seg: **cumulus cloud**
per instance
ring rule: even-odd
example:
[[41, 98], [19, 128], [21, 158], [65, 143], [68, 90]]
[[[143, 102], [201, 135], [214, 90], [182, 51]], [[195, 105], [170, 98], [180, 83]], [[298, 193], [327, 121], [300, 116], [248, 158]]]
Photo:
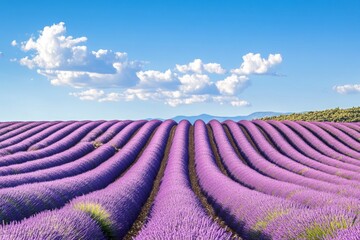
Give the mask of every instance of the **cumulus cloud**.
[[241, 68], [233, 69], [231, 71], [232, 73], [242, 75], [259, 74], [263, 74], [267, 73], [270, 68], [282, 62], [282, 56], [279, 54], [270, 54], [267, 59], [262, 58], [260, 54], [248, 53], [242, 57], [243, 61], [243, 62], [240, 67]]
[[21, 49], [25, 52], [32, 52], [33, 54], [24, 57], [19, 60], [20, 64], [24, 65], [31, 69], [37, 68], [38, 73], [47, 77], [51, 82], [51, 84], [58, 86], [65, 85], [78, 88], [89, 87], [124, 87], [135, 86], [139, 80], [135, 73], [141, 69], [142, 63], [138, 61], [129, 61], [127, 58], [127, 53], [119, 52], [115, 52], [111, 50], [101, 49], [94, 51], [89, 51], [86, 45], [87, 38], [85, 36], [76, 38], [70, 36], [66, 36], [66, 28], [64, 23], [60, 22], [51, 26], [47, 26], [42, 30], [37, 38], [32, 37], [26, 41], [21, 43]]
[[179, 80], [181, 84], [179, 88], [185, 93], [193, 93], [200, 92], [211, 85], [213, 85], [212, 84], [208, 75], [200, 74], [187, 74], [180, 77], [179, 76]]
[[360, 93], [360, 84], [345, 84], [347, 85], [334, 86], [333, 89], [337, 92], [341, 94], [347, 94], [356, 93]]
[[234, 95], [246, 87], [249, 78], [246, 76], [240, 76], [233, 74], [232, 75], [228, 77], [223, 80], [216, 82], [216, 86], [220, 92], [221, 94], [228, 95]]
[[136, 73], [137, 76], [140, 80], [139, 85], [139, 87], [154, 88], [158, 88], [162, 87], [163, 88], [167, 88], [171, 89], [175, 87], [179, 84], [178, 75], [174, 73], [169, 69], [164, 72], [154, 70], [140, 71]]
[[194, 59], [194, 61], [189, 63], [189, 64], [182, 65], [176, 64], [176, 70], [180, 72], [181, 73], [196, 73], [201, 74], [204, 72], [218, 74], [223, 74], [227, 71], [226, 70], [222, 68], [220, 64], [216, 63], [210, 63], [204, 64], [201, 59]]
[[105, 95], [104, 91], [95, 89], [90, 89], [88, 90], [76, 93], [70, 93], [71, 97], [72, 96], [78, 97], [81, 100], [99, 100], [100, 98], [101, 97]]
[[281, 54], [270, 54], [267, 59], [263, 59], [260, 54], [249, 53], [243, 56], [243, 61], [238, 69], [227, 70], [218, 63], [214, 62], [205, 63], [199, 57], [186, 64], [176, 64], [164, 71], [150, 69], [145, 70], [145, 62], [136, 60], [129, 60], [128, 53], [101, 48], [96, 50], [89, 49], [86, 44], [88, 39], [84, 36], [78, 37], [69, 36], [64, 22], [42, 28], [37, 36], [33, 36], [26, 41], [20, 42], [13, 40], [10, 45], [21, 48], [25, 56], [19, 59], [11, 59], [31, 69], [36, 69], [37, 73], [44, 76], [55, 86], [67, 86], [78, 90], [69, 94], [81, 100], [104, 102], [131, 101], [158, 101], [173, 107], [183, 104], [187, 105], [198, 103], [210, 102], [237, 107], [251, 106], [249, 102], [240, 98], [240, 94], [249, 84], [249, 74], [266, 74], [273, 65], [281, 63], [282, 59]]

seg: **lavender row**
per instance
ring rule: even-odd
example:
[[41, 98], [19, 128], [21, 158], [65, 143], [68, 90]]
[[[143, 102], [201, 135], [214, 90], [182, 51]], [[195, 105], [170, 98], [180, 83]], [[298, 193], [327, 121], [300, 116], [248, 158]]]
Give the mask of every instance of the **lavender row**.
[[[230, 131], [239, 150], [248, 162], [250, 166], [262, 174], [281, 181], [295, 184], [316, 190], [331, 193], [341, 194], [342, 196], [351, 197], [360, 197], [360, 192], [348, 185], [338, 185], [316, 179], [316, 172], [322, 173], [309, 168], [303, 168], [302, 174], [295, 173], [287, 170], [277, 165], [270, 162], [255, 150], [251, 144], [244, 145], [249, 141], [244, 133], [235, 122], [227, 121], [224, 123], [229, 127]], [[296, 163], [286, 158], [282, 158], [281, 155], [276, 154], [271, 156], [271, 160], [288, 168], [296, 168]], [[258, 142], [257, 144], [264, 144], [265, 146], [263, 152], [271, 153], [272, 149], [265, 145], [267, 142], [266, 139], [263, 143]], [[309, 178], [306, 176], [313, 177], [315, 178]], [[296, 170], [300, 171], [301, 169]]]
[[[298, 239], [304, 234], [330, 229], [322, 236], [331, 235], [339, 229], [344, 227], [333, 223], [338, 221], [339, 219], [350, 226], [354, 220], [354, 214], [342, 211], [326, 212], [326, 218], [321, 216], [325, 216], [324, 210], [309, 210], [296, 203], [279, 198], [263, 194], [249, 189], [240, 185], [224, 175], [220, 171], [217, 167], [210, 147], [205, 125], [203, 122], [199, 120], [195, 122], [195, 151], [196, 169], [201, 187], [207, 195], [209, 200], [215, 208], [220, 216], [234, 229], [241, 235], [248, 239]], [[288, 218], [295, 222], [305, 222], [310, 224], [287, 225]], [[313, 231], [313, 225], [320, 226]], [[281, 234], [281, 238], [273, 237]], [[285, 232], [283, 228], [288, 228]], [[272, 227], [277, 225], [277, 228]]]
[[0, 143], [5, 140], [15, 136], [24, 132], [32, 128], [40, 125], [46, 122], [41, 121], [43, 122], [26, 122], [18, 123], [15, 125], [8, 127], [10, 128], [8, 132], [5, 128], [3, 131], [6, 130], [0, 137]]
[[0, 176], [0, 188], [8, 188], [17, 186], [25, 184], [35, 183], [55, 180], [73, 176], [89, 171], [95, 168], [115, 154], [116, 151], [115, 148], [109, 145], [102, 145], [102, 146], [82, 157], [78, 159], [74, 159], [70, 162], [59, 166], [56, 166], [45, 169], [24, 173], [7, 176]]
[[[63, 159], [59, 160], [58, 156], [52, 156], [40, 162], [36, 160], [34, 165], [33, 161], [25, 163], [25, 167], [29, 166], [32, 170], [40, 165], [45, 165], [50, 167], [46, 168], [42, 166], [43, 170], [31, 171], [25, 168], [26, 173], [13, 175], [9, 176], [0, 176], [0, 188], [14, 187], [22, 184], [49, 181], [77, 175], [90, 170], [96, 167], [116, 153], [116, 151], [114, 147], [106, 143], [95, 150], [79, 158], [73, 155], [77, 153], [76, 151], [82, 152], [80, 148], [74, 148], [74, 154], [70, 151], [70, 158], [64, 159], [70, 161], [63, 163]], [[122, 139], [122, 143], [125, 144], [131, 138], [133, 127], [129, 126], [117, 135], [117, 139]], [[65, 151], [57, 155], [65, 154], [69, 157], [69, 153]], [[80, 146], [88, 148], [90, 143]], [[54, 163], [58, 164], [59, 162], [63, 164], [54, 165]], [[84, 143], [81, 143], [75, 146], [78, 146]], [[12, 166], [9, 168], [13, 170]]]
[[[341, 170], [337, 167], [330, 166], [310, 158], [297, 151], [287, 140], [282, 137], [280, 133], [275, 130], [275, 128], [265, 121], [255, 120], [254, 123], [262, 129], [266, 135], [275, 146], [279, 152], [296, 161], [304, 165], [322, 172], [336, 176], [344, 178], [342, 179], [337, 178], [334, 183], [341, 184], [350, 184], [359, 185], [360, 183], [355, 182], [346, 180], [347, 179], [351, 179], [355, 180], [360, 181], [360, 177], [358, 173], [351, 171]], [[298, 146], [305, 143], [297, 136], [294, 132], [292, 136], [293, 140], [296, 136], [298, 141], [294, 141], [294, 145]], [[348, 168], [354, 170], [354, 166], [349, 165]], [[338, 165], [336, 159], [329, 162], [334, 162]], [[302, 147], [306, 149], [310, 147], [306, 145]]]
[[12, 154], [21, 151], [25, 151], [32, 145], [40, 141], [59, 130], [67, 126], [73, 122], [61, 122], [56, 124], [55, 124], [33, 135], [32, 133], [27, 137], [26, 137], [21, 141], [15, 144], [12, 144], [9, 146], [0, 150], [0, 152], [4, 151]]
[[[322, 141], [306, 128], [301, 125], [294, 122], [289, 121], [287, 122], [285, 121], [281, 123], [287, 126], [299, 135], [305, 140], [307, 144], [321, 153], [329, 157], [339, 161], [351, 164], [358, 166], [360, 166], [360, 161], [357, 159], [339, 152], [330, 147]], [[276, 122], [274, 121], [268, 121], [269, 123], [273, 124]]]
[[[360, 159], [360, 153], [347, 146], [332, 136], [324, 130], [321, 128], [313, 124], [312, 123], [299, 121], [300, 122], [292, 122], [292, 124], [297, 124], [301, 125], [310, 130], [313, 134], [317, 136], [324, 142], [329, 146], [340, 153], [358, 159]], [[286, 124], [290, 121], [284, 121], [285, 125]]]
[[196, 239], [200, 238], [205, 239], [230, 239], [231, 235], [225, 231], [207, 215], [200, 202], [190, 187], [190, 183], [188, 173], [189, 150], [188, 149], [188, 134], [190, 125], [188, 121], [181, 121], [178, 126], [174, 137], [168, 158], [168, 162], [161, 183], [160, 188], [154, 201], [148, 221], [137, 236], [136, 239]]
[[74, 146], [69, 149], [51, 156], [30, 161], [18, 164], [12, 164], [14, 165], [0, 167], [0, 179], [2, 175], [3, 176], [17, 174], [26, 173], [39, 170], [53, 167], [68, 163], [84, 156], [94, 150], [95, 148], [92, 143], [84, 142], [86, 143], [80, 143]]
[[[352, 183], [357, 184], [356, 182], [351, 182], [336, 176], [311, 168], [309, 168], [301, 163], [299, 163], [290, 158], [285, 155], [281, 154], [275, 147], [270, 144], [264, 136], [254, 124], [254, 123], [246, 121], [240, 121], [239, 124], [247, 131], [251, 138], [255, 143], [261, 154], [268, 160], [274, 163], [283, 168], [295, 173], [311, 178], [327, 182], [338, 184], [348, 184]], [[308, 162], [312, 162], [310, 158]]]
[[14, 130], [26, 125], [27, 124], [34, 123], [32, 122], [16, 122], [8, 124], [0, 129], [0, 136], [1, 136]]
[[346, 146], [356, 151], [360, 151], [360, 143], [359, 141], [354, 139], [342, 131], [338, 129], [335, 126], [338, 124], [334, 124], [334, 125], [321, 122], [314, 122], [310, 124], [312, 124], [317, 126], [323, 129], [324, 130], [331, 136], [335, 139], [336, 139]]
[[355, 123], [351, 123], [345, 122], [347, 123], [338, 123], [340, 124], [348, 127], [357, 131], [358, 132], [360, 132], [360, 125], [359, 125]]
[[144, 125], [140, 130], [118, 153], [94, 169], [75, 176], [47, 182], [28, 184], [11, 188], [0, 189], [0, 220], [5, 222], [18, 221], [45, 210], [59, 208], [63, 206], [70, 200], [76, 197], [104, 188], [114, 181], [125, 171], [136, 158], [138, 154], [145, 145], [151, 134], [161, 121], [153, 120]]
[[81, 211], [73, 211], [72, 209], [66, 208], [53, 213], [49, 211], [43, 212], [20, 223], [11, 223], [10, 225], [0, 226], [0, 240], [36, 240], [73, 239], [71, 240], [80, 239], [88, 239], [105, 240], [106, 238], [97, 222], [89, 215]]
[[[210, 123], [211, 128], [213, 129], [215, 142], [223, 163], [228, 172], [230, 173], [231, 177], [243, 185], [269, 195], [277, 196], [286, 199], [295, 201], [305, 206], [312, 207], [321, 207], [330, 204], [332, 205], [337, 204], [339, 208], [348, 209], [350, 205], [355, 210], [360, 203], [360, 202], [355, 199], [348, 199], [334, 194], [324, 193], [294, 184], [277, 180], [263, 175], [246, 165], [240, 160], [228, 139], [221, 124], [217, 121], [212, 120]], [[249, 158], [254, 157], [254, 158], [258, 157], [256, 151], [254, 150], [246, 153]], [[242, 140], [242, 148], [251, 148], [251, 143]], [[232, 123], [226, 122], [230, 125]], [[237, 123], [231, 122], [235, 125]]]
[[[84, 156], [94, 150], [95, 148], [93, 143], [85, 142], [77, 144], [69, 149], [51, 156], [13, 165], [0, 167], [0, 176], [24, 173], [35, 171], [43, 169], [51, 168], [74, 161]], [[122, 140], [121, 144], [117, 147], [122, 147], [130, 138], [132, 135], [132, 133], [139, 127], [136, 125], [125, 127], [124, 131], [117, 132], [117, 138]], [[120, 121], [122, 128], [123, 128], [128, 124]]]
[[[279, 139], [278, 141], [274, 141], [281, 150], [285, 151], [284, 144], [285, 146], [289, 145], [295, 149], [303, 155], [310, 158], [314, 160], [312, 165], [314, 166], [318, 162], [332, 167], [338, 170], [334, 175], [341, 176], [349, 179], [353, 179], [354, 173], [351, 172], [360, 173], [360, 166], [354, 165], [347, 162], [352, 162], [357, 163], [358, 160], [347, 158], [345, 162], [330, 157], [318, 151], [306, 142], [292, 130], [286, 125], [280, 122], [276, 121], [261, 121], [257, 120], [253, 122], [261, 127], [264, 131], [269, 133], [274, 140], [277, 134], [273, 133], [276, 131], [283, 136], [284, 136], [284, 140]], [[295, 153], [288, 157], [296, 156]], [[332, 170], [328, 168], [329, 173]], [[321, 168], [325, 171], [325, 167]]]
[[[64, 137], [60, 140], [46, 147], [39, 150], [15, 153], [15, 154], [0, 157], [0, 166], [8, 166], [13, 164], [17, 164], [25, 162], [36, 159], [47, 157], [64, 151], [68, 149], [78, 143], [87, 133], [101, 123], [97, 122], [90, 122], [86, 124], [76, 129], [76, 130]], [[52, 137], [57, 138], [57, 135]], [[58, 133], [63, 131], [61, 129]]]
[[15, 144], [27, 139], [28, 138], [56, 124], [61, 123], [59, 122], [47, 122], [42, 124], [41, 124], [30, 129], [17, 135], [2, 141], [0, 144], [0, 149], [2, 150], [7, 147]]
[[160, 125], [150, 142], [136, 163], [120, 178], [106, 188], [75, 199], [69, 204], [75, 209], [79, 209], [86, 212], [93, 206], [97, 206], [105, 212], [108, 217], [105, 230], [103, 222], [99, 222], [107, 236], [113, 239], [122, 239], [127, 233], [137, 218], [152, 189], [155, 178], [159, 170], [161, 162], [164, 156], [166, 145], [171, 141], [168, 141], [171, 129], [175, 126], [175, 122], [171, 120], [167, 120]]
[[[88, 121], [77, 121], [52, 134], [48, 136], [44, 139], [34, 144], [28, 148], [28, 151], [33, 151], [42, 149], [47, 147], [54, 143], [59, 141], [70, 134], [75, 131], [79, 128], [88, 123], [90, 126], [90, 122]], [[90, 128], [89, 131], [91, 130]]]
[[125, 121], [121, 121], [116, 123], [109, 128], [104, 133], [94, 140], [95, 143], [97, 143], [101, 144], [106, 143], [109, 141], [118, 133], [126, 126], [132, 122], [133, 121], [127, 120]]
[[[107, 238], [116, 239], [120, 239], [125, 236], [141, 210], [142, 205], [144, 204], [151, 191], [153, 182], [159, 168], [163, 156], [170, 130], [176, 123], [169, 120], [160, 125], [148, 146], [135, 164], [120, 178], [105, 188], [75, 199], [62, 209], [49, 212], [30, 218], [39, 221], [43, 221], [51, 216], [57, 216], [61, 215], [63, 211], [74, 212], [81, 211], [96, 220], [98, 224]], [[3, 227], [11, 236], [16, 234], [14, 226]], [[17, 229], [21, 229], [27, 227], [25, 219], [24, 223], [17, 224]], [[80, 230], [85, 231], [86, 226], [82, 225]], [[142, 134], [141, 130], [137, 135]], [[93, 229], [97, 232], [98, 229]]]
[[[128, 125], [130, 127], [126, 127], [123, 131], [125, 131], [123, 132], [130, 135], [135, 134], [136, 131], [148, 121], [143, 120], [139, 120], [134, 122], [133, 122]], [[120, 135], [116, 135], [107, 143], [112, 146], [113, 146], [117, 149], [119, 149], [125, 144], [126, 140]]]
[[[9, 131], [11, 131], [11, 129], [15, 129], [17, 128], [16, 125], [21, 125], [21, 123], [22, 122], [0, 122], [0, 136], [5, 133]], [[26, 124], [27, 123], [22, 123], [22, 124]], [[26, 122], [29, 123], [31, 122]]]
[[81, 141], [82, 142], [91, 142], [95, 140], [95, 139], [101, 135], [110, 127], [114, 124], [118, 122], [119, 121], [114, 120], [112, 121], [106, 121], [101, 124], [94, 129], [85, 136]]
[[353, 128], [348, 125], [347, 125], [343, 123], [326, 122], [326, 124], [331, 126], [342, 131], [343, 132], [353, 139], [359, 144], [360, 144], [360, 132]]

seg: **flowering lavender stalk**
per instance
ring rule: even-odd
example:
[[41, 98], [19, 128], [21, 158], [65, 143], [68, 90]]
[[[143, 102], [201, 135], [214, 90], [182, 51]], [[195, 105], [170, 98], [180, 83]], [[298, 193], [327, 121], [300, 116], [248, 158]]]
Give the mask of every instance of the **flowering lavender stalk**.
[[161, 183], [160, 187], [153, 204], [149, 219], [136, 238], [137, 239], [196, 239], [200, 238], [205, 239], [230, 239], [231, 235], [224, 230], [207, 215], [193, 191], [191, 190], [188, 172], [188, 137], [190, 125], [188, 121], [181, 121], [178, 126], [174, 137], [168, 158], [168, 162]]
[[293, 214], [284, 215], [271, 222], [264, 231], [274, 239], [322, 239], [326, 238], [328, 239], [334, 237], [339, 230], [346, 229], [353, 225], [357, 218], [355, 213], [353, 213], [339, 209], [335, 206], [330, 208], [326, 207], [308, 211], [298, 210], [292, 213]]
[[360, 232], [360, 225], [358, 224], [356, 224], [356, 225], [349, 228], [337, 231], [334, 235], [335, 236], [327, 237], [324, 239], [326, 240], [359, 240]]

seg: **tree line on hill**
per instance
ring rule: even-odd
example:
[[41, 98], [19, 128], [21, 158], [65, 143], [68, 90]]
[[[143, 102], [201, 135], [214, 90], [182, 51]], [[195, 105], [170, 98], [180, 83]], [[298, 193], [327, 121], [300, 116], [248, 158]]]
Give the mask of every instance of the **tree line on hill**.
[[360, 107], [354, 107], [346, 109], [337, 108], [319, 111], [311, 111], [303, 113], [294, 113], [286, 115], [279, 115], [279, 116], [260, 118], [263, 120], [276, 120], [280, 121], [285, 120], [300, 121], [317, 121], [322, 122], [326, 121], [337, 122], [360, 122]]

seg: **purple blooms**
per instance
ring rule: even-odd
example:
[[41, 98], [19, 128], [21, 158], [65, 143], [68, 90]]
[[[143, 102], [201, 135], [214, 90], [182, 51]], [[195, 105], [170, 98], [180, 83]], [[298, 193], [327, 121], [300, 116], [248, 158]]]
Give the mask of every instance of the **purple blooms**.
[[360, 187], [360, 123], [330, 123], [278, 121], [226, 121], [222, 123], [214, 120], [207, 124], [198, 120], [193, 126], [187, 121], [182, 121], [177, 125], [172, 119], [162, 122], [158, 120], [31, 122], [0, 122], [0, 223], [0, 239], [121, 239], [125, 237], [137, 239], [231, 239], [236, 234], [245, 239], [359, 239]]

